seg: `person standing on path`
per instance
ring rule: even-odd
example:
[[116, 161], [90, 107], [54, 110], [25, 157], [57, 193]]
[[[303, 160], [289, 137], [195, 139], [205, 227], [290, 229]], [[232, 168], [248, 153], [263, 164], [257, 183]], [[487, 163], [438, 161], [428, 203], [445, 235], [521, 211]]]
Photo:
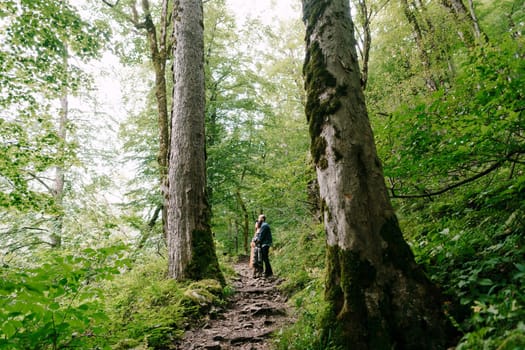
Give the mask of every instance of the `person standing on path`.
[[251, 241], [250, 246], [251, 246], [250, 259], [249, 265], [253, 270], [253, 277], [256, 278], [261, 276], [263, 271], [262, 270], [262, 254], [260, 245], [256, 243], [260, 228], [261, 223], [258, 219], [255, 224], [255, 232], [254, 236]]
[[269, 259], [269, 250], [272, 243], [272, 237], [271, 230], [269, 225], [266, 221], [266, 217], [263, 213], [257, 218], [260, 225], [259, 233], [257, 234], [256, 243], [260, 244], [262, 251], [262, 257], [264, 268], [264, 277], [272, 277], [273, 273]]

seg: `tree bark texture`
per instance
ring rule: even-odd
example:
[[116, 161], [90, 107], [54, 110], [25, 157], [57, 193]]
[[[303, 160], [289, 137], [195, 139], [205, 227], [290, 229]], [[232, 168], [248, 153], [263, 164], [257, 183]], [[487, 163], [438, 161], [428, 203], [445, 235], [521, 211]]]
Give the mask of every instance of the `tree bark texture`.
[[426, 85], [429, 91], [437, 91], [438, 87], [436, 80], [432, 73], [432, 67], [431, 60], [429, 56], [427, 51], [428, 49], [425, 44], [424, 36], [421, 22], [418, 18], [417, 14], [418, 12], [418, 7], [413, 3], [409, 4], [407, 0], [401, 0], [401, 2], [405, 16], [410, 24], [412, 25], [416, 44], [419, 50], [419, 54], [424, 71]]
[[177, 280], [191, 279], [215, 278], [224, 281], [218, 265], [210, 224], [210, 211], [206, 191], [205, 142], [205, 106], [203, 40], [203, 13], [201, 0], [176, 0], [173, 14], [174, 22], [174, 34], [177, 39], [173, 54], [174, 59], [173, 76], [174, 82], [171, 130], [169, 177], [168, 234], [169, 275]]
[[63, 161], [67, 141], [67, 127], [69, 115], [69, 90], [68, 86], [69, 80], [69, 76], [68, 72], [69, 66], [69, 56], [66, 43], [64, 44], [65, 50], [63, 57], [64, 79], [63, 85], [60, 97], [60, 107], [59, 118], [57, 128], [57, 135], [60, 141], [57, 151], [57, 157], [62, 165], [56, 166], [55, 173], [55, 179], [52, 193], [55, 203], [57, 213], [54, 218], [54, 227], [52, 232], [50, 245], [57, 248], [62, 246], [62, 242], [64, 218], [64, 207], [63, 209], [64, 199], [65, 173]]
[[160, 188], [163, 200], [162, 207], [162, 221], [163, 233], [165, 240], [167, 235], [167, 223], [168, 191], [167, 179], [168, 175], [169, 134], [169, 124], [167, 95], [166, 72], [167, 52], [168, 48], [167, 41], [167, 35], [168, 21], [167, 17], [168, 7], [168, 0], [163, 0], [162, 5], [159, 36], [157, 36], [157, 29], [153, 21], [150, 8], [149, 0], [142, 0], [142, 5], [144, 12], [144, 26], [146, 30], [150, 53], [155, 73], [155, 93], [157, 104], [157, 117], [159, 136], [159, 148], [157, 156], [157, 160], [159, 168], [159, 176]]
[[474, 33], [477, 39], [478, 39], [483, 37], [486, 41], [487, 39], [488, 38], [484, 35], [482, 36], [482, 34], [476, 14], [474, 7], [473, 1], [472, 0], [468, 0], [469, 7], [469, 11], [472, 22]]
[[362, 63], [361, 70], [361, 83], [364, 91], [365, 90], [368, 82], [369, 62], [370, 54], [372, 38], [371, 31], [371, 14], [367, 4], [367, 0], [359, 0], [355, 3], [356, 9], [357, 7], [358, 18], [361, 23], [362, 31], [361, 35], [361, 39], [360, 54]]
[[441, 0], [441, 4], [451, 13], [453, 14], [457, 22], [458, 30], [458, 34], [463, 43], [468, 47], [473, 47], [476, 39], [481, 39], [481, 32], [473, 6], [471, 1], [469, 1], [469, 8], [466, 7], [462, 0]]
[[242, 228], [243, 240], [243, 248], [245, 254], [249, 254], [250, 247], [249, 243], [250, 235], [249, 214], [244, 201], [241, 195], [239, 187], [237, 188], [235, 194], [236, 194], [237, 202], [241, 210], [242, 216], [242, 220], [240, 224]]
[[303, 17], [306, 27], [306, 55], [303, 71], [307, 96], [306, 112], [311, 138], [311, 152], [316, 168], [327, 236], [327, 274], [325, 290], [329, 308], [323, 326], [325, 337], [331, 332], [332, 342], [344, 346], [352, 345], [352, 349], [443, 349], [449, 340], [449, 325], [443, 312], [440, 293], [430, 282], [415, 261], [409, 246], [404, 240], [388, 196], [381, 164], [378, 158], [365, 104], [356, 52], [353, 25], [347, 0], [303, 0]]

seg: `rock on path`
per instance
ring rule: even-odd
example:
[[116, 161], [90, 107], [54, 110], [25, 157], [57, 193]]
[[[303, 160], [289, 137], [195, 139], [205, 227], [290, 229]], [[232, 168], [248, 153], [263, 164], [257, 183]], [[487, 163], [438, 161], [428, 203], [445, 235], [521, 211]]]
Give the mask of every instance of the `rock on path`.
[[180, 350], [195, 350], [199, 349], [216, 350], [234, 349], [247, 350], [271, 349], [269, 337], [273, 333], [290, 324], [293, 320], [289, 315], [286, 299], [279, 291], [277, 287], [283, 280], [274, 277], [267, 279], [262, 278], [254, 279], [247, 261], [239, 261], [234, 267], [238, 276], [231, 282], [235, 290], [235, 294], [231, 297], [228, 305], [224, 312], [210, 317], [204, 325], [200, 328], [187, 331], [183, 339], [176, 347]]

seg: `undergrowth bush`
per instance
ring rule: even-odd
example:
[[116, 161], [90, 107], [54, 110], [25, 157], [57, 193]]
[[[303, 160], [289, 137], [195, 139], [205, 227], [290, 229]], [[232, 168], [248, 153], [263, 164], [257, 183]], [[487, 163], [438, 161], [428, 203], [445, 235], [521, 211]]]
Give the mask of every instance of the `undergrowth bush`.
[[190, 283], [181, 283], [166, 277], [167, 263], [166, 258], [158, 257], [149, 257], [141, 261], [136, 261], [132, 270], [123, 275], [107, 287], [107, 299], [106, 310], [111, 322], [110, 334], [113, 341], [113, 349], [127, 349], [139, 347], [146, 349], [174, 349], [176, 341], [182, 337], [184, 330], [210, 311], [213, 306], [222, 304], [223, 289], [219, 282], [214, 280], [206, 280]]
[[306, 288], [312, 281], [321, 276], [325, 261], [325, 235], [323, 226], [321, 224], [313, 225], [303, 225], [298, 227], [293, 231], [279, 233], [279, 243], [274, 252], [275, 258], [272, 262], [279, 274], [286, 278], [281, 288], [286, 294], [291, 295]]
[[166, 279], [165, 273], [167, 264], [165, 259], [150, 259], [147, 263], [135, 262], [133, 269], [122, 276], [107, 288], [106, 294], [108, 301], [106, 307], [107, 313], [111, 321], [110, 333], [113, 340], [115, 349], [128, 349], [141, 344], [148, 347], [156, 347], [167, 346], [182, 335], [183, 323], [183, 310], [179, 304], [183, 297], [183, 290], [173, 279]]
[[525, 205], [523, 176], [516, 181], [502, 181], [497, 185], [483, 191], [472, 190], [454, 193], [454, 197], [445, 197], [433, 203], [428, 203], [424, 208], [412, 212], [404, 208], [405, 222], [413, 249], [419, 262], [425, 265], [429, 275], [458, 306], [453, 316], [464, 336], [457, 349], [518, 349], [525, 348], [525, 329], [523, 321], [525, 317], [525, 264], [523, 258], [525, 254]]
[[294, 310], [296, 322], [285, 329], [277, 335], [274, 344], [277, 349], [288, 350], [338, 350], [330, 345], [330, 338], [322, 342], [319, 326], [326, 306], [323, 297], [323, 274], [325, 263], [325, 235], [323, 225], [317, 224], [300, 226], [292, 232], [281, 232], [279, 239], [279, 247], [275, 252], [272, 262], [277, 273], [286, 279], [281, 286], [282, 291], [290, 297], [290, 303]]
[[121, 245], [96, 249], [90, 248], [75, 252], [61, 251], [47, 251], [43, 257], [35, 257], [31, 263], [20, 266], [3, 266], [0, 271], [0, 349], [33, 349], [37, 350], [73, 348], [87, 349], [92, 348], [109, 348], [106, 336], [107, 316], [103, 311], [105, 295], [100, 286], [102, 282], [112, 279], [128, 262], [125, 256], [126, 247]]
[[174, 349], [176, 340], [182, 336], [185, 329], [212, 312], [224, 303], [224, 295], [228, 293], [217, 280], [180, 283], [166, 277], [167, 261], [163, 258], [150, 256], [133, 262], [127, 258], [130, 249], [123, 244], [109, 247], [71, 252], [57, 250], [48, 252], [42, 257], [35, 256], [31, 262], [15, 266], [2, 266], [0, 270], [0, 349], [12, 350], [83, 349]]

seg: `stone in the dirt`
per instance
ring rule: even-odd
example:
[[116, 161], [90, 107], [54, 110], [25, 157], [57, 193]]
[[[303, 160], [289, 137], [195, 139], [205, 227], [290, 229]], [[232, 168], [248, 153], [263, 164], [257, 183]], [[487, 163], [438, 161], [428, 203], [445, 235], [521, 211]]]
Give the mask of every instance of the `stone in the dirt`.
[[219, 342], [215, 342], [217, 343], [207, 344], [205, 345], [205, 349], [208, 350], [221, 350], [221, 346]]
[[256, 309], [258, 310], [253, 311], [252, 315], [255, 316], [263, 316], [261, 315], [267, 316], [278, 315], [282, 316], [286, 315], [286, 311], [282, 309], [278, 308], [268, 307], [263, 307], [265, 308]]
[[244, 336], [241, 336], [231, 339], [230, 344], [233, 345], [241, 344], [246, 343], [259, 343], [263, 341], [264, 340], [260, 338], [248, 337]]

